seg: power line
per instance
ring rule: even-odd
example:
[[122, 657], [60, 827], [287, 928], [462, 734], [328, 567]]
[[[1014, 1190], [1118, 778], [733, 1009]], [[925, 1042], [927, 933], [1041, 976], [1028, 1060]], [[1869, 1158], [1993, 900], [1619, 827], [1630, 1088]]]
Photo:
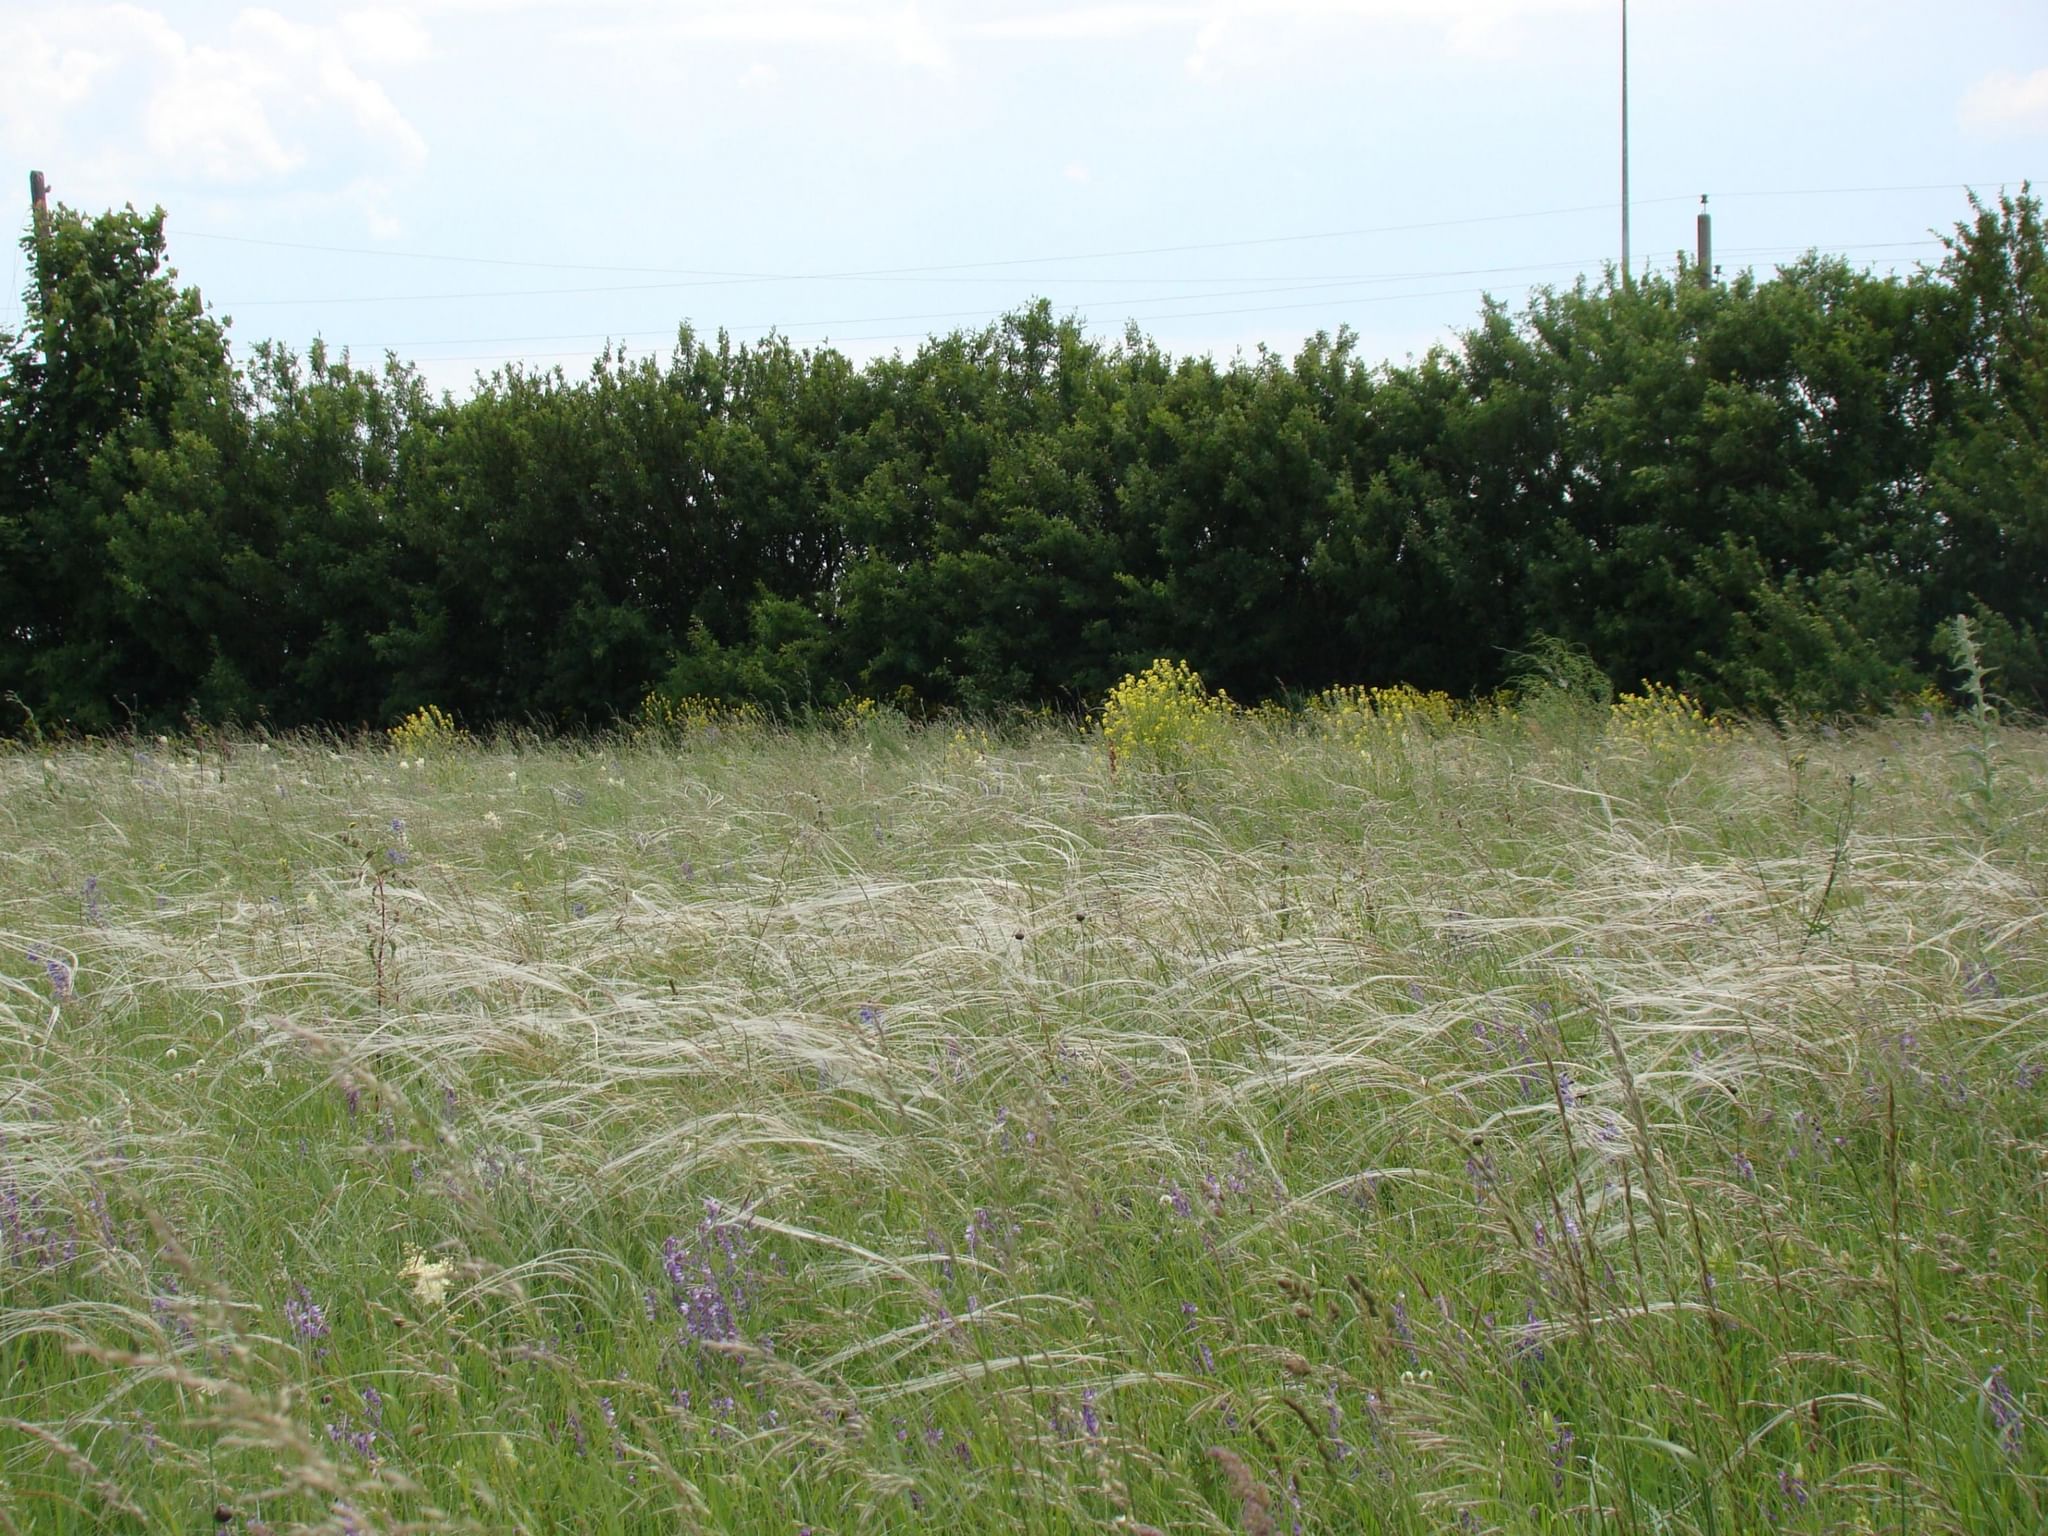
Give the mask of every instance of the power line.
[[[1172, 312], [1148, 317], [1153, 320], [1170, 320], [1225, 317], [1331, 308], [1330, 301], [1319, 300], [1293, 304], [1269, 305]], [[495, 353], [450, 355], [415, 359], [418, 363], [431, 364], [517, 360], [534, 361], [592, 357], [597, 349], [586, 349], [541, 353]], [[1337, 301], [1337, 308], [1352, 307], [1443, 297], [1460, 297], [1491, 290], [1469, 286], [1412, 293], [1359, 297]], [[927, 339], [930, 332], [907, 332], [901, 333], [809, 338], [785, 337], [790, 341], [805, 344], [882, 342]], [[1529, 291], [1536, 284], [1513, 284], [1500, 291]], [[986, 311], [976, 311], [976, 315], [992, 318]], [[775, 331], [777, 327], [761, 327], [766, 331]], [[880, 323], [888, 317], [878, 317], [874, 323]]]
[[1580, 214], [1597, 210], [1597, 204], [1425, 221], [1357, 229], [1074, 254], [997, 259], [875, 269], [798, 273], [769, 273], [536, 261], [319, 245], [180, 230], [179, 237], [331, 253], [498, 266], [522, 266], [553, 270], [579, 270], [681, 276], [717, 282], [839, 281], [872, 278], [917, 276], [1029, 265], [1115, 259], [1139, 255], [1175, 254], [1339, 239]]
[[[1122, 297], [1090, 301], [1104, 307], [1192, 302], [1213, 298], [1232, 298], [1315, 291], [1464, 276], [1488, 276], [1540, 271], [1583, 269], [1588, 263], [1582, 259], [1482, 268], [1454, 269], [1374, 276], [1357, 276], [1256, 288], [1236, 288], [1203, 293]], [[766, 331], [788, 326], [805, 328], [832, 325], [859, 325], [919, 320], [941, 320], [991, 315], [986, 306], [967, 310], [855, 317], [839, 317], [776, 322], [728, 323], [721, 328], [731, 331]], [[425, 346], [555, 341], [600, 334], [619, 337], [672, 334], [675, 326], [659, 330], [558, 333], [549, 335], [419, 339], [383, 343], [378, 350]]]
[[[994, 320], [1006, 311], [979, 310], [721, 326], [731, 333], [765, 335], [783, 332], [784, 339], [801, 344], [864, 343], [929, 339], [930, 331], [800, 338], [783, 330], [786, 324], [792, 330], [831, 325], [870, 325], [915, 320], [973, 319]], [[1152, 322], [1290, 312], [1305, 309], [1329, 309], [1341, 312], [1344, 308], [1492, 292], [1528, 292], [1540, 284], [1509, 284], [1499, 290], [1478, 286], [1278, 304], [1156, 313], [1142, 318]], [[421, 364], [552, 360], [593, 357], [604, 344], [638, 337], [674, 335], [674, 327], [660, 330], [604, 332], [599, 345], [569, 351], [456, 354], [413, 358]], [[585, 332], [533, 337], [467, 338], [390, 344], [377, 350], [395, 350], [400, 346], [469, 345], [497, 342], [564, 340], [601, 333]], [[1812, 246], [1757, 246], [1730, 248], [1729, 255], [1797, 254]], [[1140, 303], [1185, 303], [1205, 295], [1096, 301], [1105, 308]], [[1939, 240], [1924, 240], [1875, 242], [1837, 249], [1890, 249], [1939, 245]], [[1543, 270], [1574, 264], [1558, 263], [1432, 274], [1445, 276]], [[1213, 295], [1219, 297], [1254, 296], [1260, 289]], [[1315, 291], [1317, 284], [1299, 289], [1279, 288], [1263, 292]], [[1654, 261], [1646, 270], [1664, 272], [1668, 264]]]
[[[1562, 270], [1582, 271], [1594, 263], [1583, 259], [1483, 268], [1449, 269], [1377, 276], [1362, 276], [1261, 288], [1238, 288], [1205, 293], [1123, 297], [1086, 301], [1103, 308], [1192, 302], [1212, 298], [1238, 298], [1378, 285], [1382, 283]], [[674, 335], [676, 325], [648, 329], [596, 329], [569, 333], [392, 340], [373, 345], [347, 344], [351, 350], [389, 352], [422, 347], [517, 344], [581, 339], [619, 340]], [[840, 325], [862, 325], [957, 319], [994, 318], [1007, 311], [983, 307], [965, 310], [721, 324], [719, 330], [749, 334]], [[1757, 256], [1804, 251], [1806, 246], [1729, 247], [1727, 254]], [[1851, 245], [1839, 249], [1891, 249], [1935, 245], [1939, 241], [1919, 240]], [[1430, 295], [1398, 294], [1388, 296], [1389, 301]], [[1455, 292], [1486, 291], [1467, 287]], [[1176, 318], [1168, 314], [1150, 318]]]
[[[943, 280], [943, 274], [1156, 255], [1256, 248], [1574, 215], [1605, 210], [1604, 203], [1422, 221], [1344, 230], [1142, 248], [862, 270], [780, 273], [553, 262], [332, 246], [180, 230], [179, 237], [340, 254], [547, 270], [592, 271], [676, 276], [685, 282], [371, 296], [366, 298], [253, 299], [239, 301], [226, 307], [244, 308], [365, 302], [433, 302], [495, 297], [531, 297], [759, 283], [900, 280]], [[1725, 199], [1867, 195], [1965, 189], [1984, 183], [1960, 182], [1843, 188], [1750, 190], [1715, 194]], [[1693, 193], [1635, 199], [1639, 207], [1691, 201]]]
[[[436, 302], [499, 298], [560, 297], [673, 291], [721, 284], [680, 282], [670, 283], [601, 285], [511, 290], [483, 290], [451, 293], [224, 301], [217, 307], [231, 311], [261, 307], [327, 307], [357, 304]], [[1144, 281], [1165, 283], [1266, 280], [1261, 278], [1223, 279], [1205, 277], [1173, 278], [1091, 278], [1041, 274], [1027, 280], [1046, 283], [1106, 283]], [[1362, 275], [1330, 278], [1331, 285], [1407, 280], [1461, 274], [1457, 270], [1383, 275]], [[1840, 245], [1833, 250], [1889, 249], [1905, 245], [1928, 245], [1940, 242], [1924, 240], [1912, 242], [1882, 242]], [[1749, 248], [1754, 251], [1811, 249], [1811, 245]], [[1470, 271], [1530, 270], [1524, 266]], [[988, 278], [973, 281], [994, 282], [1006, 279]], [[1731, 248], [1730, 254], [1740, 254], [1740, 248]]]

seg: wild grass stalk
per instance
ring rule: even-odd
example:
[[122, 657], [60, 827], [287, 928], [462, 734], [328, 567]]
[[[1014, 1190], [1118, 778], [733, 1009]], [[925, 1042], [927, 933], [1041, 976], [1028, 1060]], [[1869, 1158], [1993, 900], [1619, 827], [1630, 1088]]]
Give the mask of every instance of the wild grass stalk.
[[2039, 1529], [2047, 1468], [2039, 1149], [2048, 1142], [2048, 970], [2029, 839], [2048, 808], [2048, 737], [2008, 724], [1997, 735], [1997, 852], [1952, 812], [1951, 767], [1971, 721], [1880, 720], [1832, 735], [1712, 726], [1656, 701], [1450, 718], [1366, 699], [1302, 721], [1224, 716], [1157, 770], [1057, 722], [1000, 731], [869, 716], [787, 730], [739, 720], [595, 742], [235, 740], [47, 746], [0, 763], [0, 1522], [33, 1531], [874, 1530], [1732, 1531]]

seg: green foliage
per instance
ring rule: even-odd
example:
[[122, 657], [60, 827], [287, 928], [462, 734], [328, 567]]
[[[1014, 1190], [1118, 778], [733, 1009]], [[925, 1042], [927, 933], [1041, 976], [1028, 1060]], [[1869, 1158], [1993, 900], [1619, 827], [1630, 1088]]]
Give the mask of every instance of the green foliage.
[[1925, 676], [1907, 662], [1917, 617], [1917, 595], [1908, 584], [1867, 561], [1851, 569], [1829, 569], [1809, 578], [1790, 573], [1773, 581], [1755, 549], [1730, 543], [1700, 562], [1704, 579], [1719, 584], [1728, 595], [1725, 637], [1719, 654], [1701, 654], [1696, 660], [1715, 697], [1795, 717], [1883, 710], [1925, 686]]
[[1524, 648], [1510, 653], [1504, 696], [1524, 719], [1538, 725], [1569, 730], [1591, 728], [1605, 721], [1614, 696], [1612, 682], [1583, 646], [1560, 637], [1538, 632]]
[[460, 400], [430, 397], [414, 371], [262, 345], [234, 367], [220, 326], [164, 266], [162, 215], [56, 213], [46, 261], [54, 286], [0, 369], [0, 682], [51, 728], [208, 719], [386, 725], [429, 699], [471, 721], [585, 730], [632, 717], [649, 690], [751, 702], [790, 717], [861, 694], [924, 712], [1087, 705], [1153, 656], [1176, 656], [1238, 698], [1302, 697], [1359, 680], [1473, 698], [1502, 689], [1563, 725], [1597, 720], [1606, 675], [1687, 688], [1714, 707], [1796, 717], [1879, 710], [1924, 688], [1942, 664], [1927, 639], [1950, 614], [1968, 613], [2008, 695], [2031, 708], [2048, 704], [2048, 241], [2036, 197], [1973, 205], [1937, 268], [1884, 278], [1821, 255], [1705, 288], [1688, 277], [1538, 291], [1518, 314], [1491, 302], [1457, 342], [1406, 365], [1368, 366], [1349, 332], [1312, 338], [1292, 357], [1171, 359], [1137, 331], [1104, 345], [1043, 303], [857, 368], [840, 353], [679, 333], [665, 356], [604, 355], [582, 379], [508, 366]]
[[663, 693], [674, 698], [700, 696], [723, 700], [760, 702], [787, 715], [798, 714], [843, 695], [830, 670], [831, 637], [819, 615], [793, 600], [764, 596], [756, 599], [749, 612], [749, 633], [744, 642], [723, 646], [702, 619], [692, 619], [684, 649], [674, 657], [660, 687]]
[[164, 214], [126, 210], [90, 220], [60, 206], [52, 210], [43, 252], [26, 240], [28, 329], [8, 348], [0, 378], [0, 673], [45, 719], [104, 729], [131, 711], [182, 707], [223, 648], [238, 649], [249, 639], [234, 600], [232, 572], [252, 551], [221, 475], [242, 431], [241, 404], [222, 329], [165, 265]]

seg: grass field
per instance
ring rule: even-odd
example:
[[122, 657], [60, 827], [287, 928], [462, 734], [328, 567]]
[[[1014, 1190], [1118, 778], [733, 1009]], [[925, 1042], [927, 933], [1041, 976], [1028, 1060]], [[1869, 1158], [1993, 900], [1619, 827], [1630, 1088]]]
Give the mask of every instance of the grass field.
[[2048, 953], [2043, 930], [2048, 734], [1915, 718], [1806, 735], [1549, 718], [1349, 732], [1240, 719], [1164, 775], [1054, 723], [993, 735], [870, 714], [836, 728], [688, 730], [663, 743], [464, 746], [426, 754], [312, 741], [142, 742], [0, 756], [0, 1529], [31, 1531], [1465, 1532], [2037, 1531], [2048, 1519]]

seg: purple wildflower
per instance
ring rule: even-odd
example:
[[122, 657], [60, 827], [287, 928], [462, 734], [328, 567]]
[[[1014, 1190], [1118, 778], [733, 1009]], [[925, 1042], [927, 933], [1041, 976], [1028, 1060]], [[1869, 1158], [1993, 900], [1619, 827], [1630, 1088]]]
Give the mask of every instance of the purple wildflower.
[[184, 1300], [179, 1294], [175, 1278], [166, 1277], [163, 1283], [163, 1293], [150, 1297], [150, 1307], [152, 1314], [167, 1321], [176, 1331], [184, 1342], [191, 1343], [196, 1340], [196, 1333], [186, 1311]]
[[1995, 1366], [1980, 1388], [1994, 1428], [1998, 1431], [2003, 1449], [2009, 1455], [2017, 1455], [2024, 1430], [2024, 1416], [2004, 1373], [2004, 1365]]
[[43, 966], [55, 1000], [62, 1003], [73, 994], [73, 969], [62, 960], [32, 949], [26, 954], [29, 962]]
[[1551, 1449], [1554, 1489], [1562, 1492], [1575, 1438], [1575, 1432], [1569, 1424], [1561, 1423], [1557, 1426]]
[[374, 1461], [377, 1430], [374, 1425], [359, 1425], [351, 1415], [339, 1421], [330, 1422], [324, 1427], [330, 1442], [345, 1446], [365, 1462]]
[[1519, 1331], [1520, 1336], [1516, 1348], [1516, 1353], [1538, 1365], [1542, 1365], [1545, 1355], [1543, 1340], [1543, 1326], [1532, 1301], [1527, 1308], [1525, 1323]]
[[1405, 1302], [1405, 1292], [1396, 1295], [1392, 1311], [1392, 1331], [1405, 1347], [1412, 1366], [1419, 1364], [1419, 1355]]
[[288, 1324], [301, 1339], [312, 1341], [327, 1337], [330, 1331], [324, 1308], [314, 1300], [304, 1286], [296, 1285], [293, 1296], [286, 1301], [284, 1310]]
[[1974, 961], [1964, 965], [1964, 995], [1973, 999], [1996, 999], [2002, 996], [2002, 989], [1997, 975], [1988, 962]]
[[1091, 1387], [1084, 1389], [1081, 1399], [1081, 1417], [1084, 1430], [1090, 1439], [1099, 1438], [1101, 1431], [1100, 1419], [1095, 1406], [1097, 1391]]
[[671, 1285], [674, 1305], [690, 1338], [706, 1343], [729, 1342], [740, 1337], [736, 1316], [748, 1303], [747, 1283], [750, 1245], [742, 1224], [726, 1220], [717, 1201], [707, 1200], [705, 1217], [691, 1240], [672, 1235], [662, 1243], [663, 1266]]
[[1194, 1335], [1199, 1359], [1203, 1370], [1212, 1375], [1215, 1371], [1215, 1360], [1207, 1342], [1200, 1337], [1197, 1321], [1198, 1311], [1196, 1304], [1190, 1301], [1183, 1301], [1181, 1308], [1189, 1333]]
[[1810, 1500], [1804, 1477], [1795, 1469], [1781, 1469], [1778, 1480], [1781, 1494], [1792, 1507], [1804, 1509]]

